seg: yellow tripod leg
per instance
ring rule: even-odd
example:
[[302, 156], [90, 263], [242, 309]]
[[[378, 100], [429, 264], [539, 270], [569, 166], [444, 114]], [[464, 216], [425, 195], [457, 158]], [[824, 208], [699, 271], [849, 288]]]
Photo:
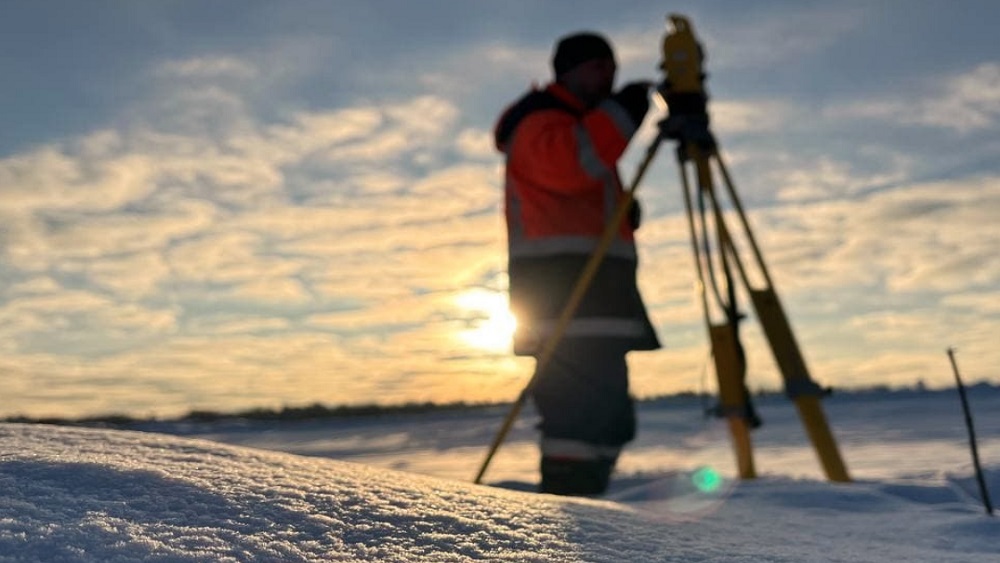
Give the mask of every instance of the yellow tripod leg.
[[727, 420], [731, 435], [739, 473], [741, 479], [751, 479], [756, 477], [750, 433], [750, 427], [746, 416], [747, 406], [741, 374], [742, 370], [732, 325], [727, 324], [710, 326], [709, 331], [718, 380], [721, 412]]
[[773, 288], [749, 290], [750, 296], [783, 378], [787, 392], [795, 404], [805, 429], [816, 451], [828, 479], [832, 481], [847, 482], [851, 480], [827, 421], [820, 402], [821, 391], [810, 376], [785, 314]]

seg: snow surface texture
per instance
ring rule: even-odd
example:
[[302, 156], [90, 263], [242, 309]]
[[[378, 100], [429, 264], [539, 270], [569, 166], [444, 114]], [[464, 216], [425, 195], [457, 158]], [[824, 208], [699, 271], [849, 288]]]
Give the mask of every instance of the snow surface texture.
[[[838, 484], [777, 474], [725, 486], [713, 493], [701, 493], [691, 484], [689, 471], [627, 474], [619, 478], [609, 500], [560, 498], [350, 462], [271, 451], [161, 433], [0, 423], [0, 561], [638, 561], [845, 561], [911, 561], [944, 562], [1000, 561], [1000, 519], [987, 517], [978, 498], [970, 464], [950, 476], [895, 460], [896, 478]], [[245, 425], [241, 438], [257, 435], [265, 445], [283, 441], [302, 449], [317, 427], [273, 422]], [[905, 408], [901, 429], [930, 427], [938, 404], [928, 400], [923, 408]], [[322, 422], [341, 444], [350, 434], [367, 437], [365, 421], [334, 421]], [[414, 421], [429, 416], [368, 421], [384, 435], [405, 434]], [[655, 421], [657, 413], [684, 410], [667, 404], [642, 408], [639, 415]], [[957, 406], [950, 427], [959, 445], [965, 434]], [[988, 474], [991, 487], [1000, 496], [1000, 473], [993, 457]], [[991, 454], [997, 441], [994, 424], [986, 424], [985, 450]], [[479, 414], [452, 415], [452, 426], [467, 416], [466, 429], [482, 424]], [[780, 434], [785, 424], [781, 410], [766, 421]], [[937, 450], [940, 436], [910, 447]], [[457, 448], [478, 461], [483, 449]], [[646, 432], [667, 441], [654, 422]], [[535, 478], [531, 473], [518, 476], [517, 484]], [[859, 412], [885, 413], [869, 406]]]

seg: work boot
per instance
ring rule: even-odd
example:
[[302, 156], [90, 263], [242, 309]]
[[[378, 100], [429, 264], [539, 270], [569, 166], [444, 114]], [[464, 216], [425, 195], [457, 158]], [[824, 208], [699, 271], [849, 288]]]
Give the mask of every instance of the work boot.
[[557, 495], [594, 496], [603, 494], [607, 489], [615, 463], [614, 458], [579, 459], [547, 456], [543, 456], [541, 460], [541, 479], [540, 492]]

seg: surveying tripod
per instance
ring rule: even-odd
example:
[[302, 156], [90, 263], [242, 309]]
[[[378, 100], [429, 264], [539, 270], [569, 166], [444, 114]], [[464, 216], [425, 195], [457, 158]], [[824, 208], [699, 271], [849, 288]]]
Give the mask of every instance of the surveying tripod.
[[[703, 311], [716, 368], [720, 403], [716, 414], [727, 419], [741, 479], [756, 478], [749, 430], [759, 425], [745, 384], [746, 362], [737, 331], [742, 316], [737, 309], [735, 268], [748, 293], [781, 372], [787, 395], [793, 400], [829, 481], [851, 481], [819, 402], [823, 390], [811, 379], [742, 207], [709, 126], [703, 68], [704, 54], [686, 17], [673, 14], [667, 17], [674, 28], [664, 37], [662, 69], [666, 76], [656, 89], [668, 106], [668, 117], [660, 121], [656, 138], [649, 146], [635, 176], [579, 276], [550, 336], [542, 343], [533, 376], [517, 398], [492, 443], [474, 481], [480, 483], [489, 464], [522, 409], [538, 377], [547, 366], [633, 202], [635, 193], [664, 139], [677, 141], [677, 155]], [[750, 248], [764, 286], [752, 287], [746, 265], [740, 256], [734, 234], [727, 225], [713, 177], [713, 163], [719, 171], [741, 227], [743, 244]], [[710, 285], [725, 321], [713, 323], [706, 282]], [[688, 178], [689, 163], [694, 169], [698, 184], [693, 187]], [[716, 230], [714, 260], [709, 224]], [[693, 209], [696, 194], [701, 211], [698, 219]], [[710, 206], [711, 222], [708, 218], [706, 203]], [[719, 277], [726, 282], [720, 290]]]
[[[662, 67], [666, 77], [657, 89], [668, 105], [668, 117], [660, 122], [660, 137], [677, 141], [677, 158], [686, 209], [702, 307], [716, 369], [719, 393], [718, 415], [727, 418], [741, 478], [756, 477], [749, 430], [759, 424], [745, 384], [746, 363], [738, 332], [742, 317], [736, 303], [736, 283], [742, 282], [753, 306], [783, 378], [786, 393], [793, 401], [828, 479], [834, 481], [850, 481], [820, 403], [823, 391], [811, 378], [729, 173], [719, 153], [717, 142], [710, 131], [703, 68], [704, 54], [687, 18], [677, 15], [669, 15], [673, 29], [664, 38]], [[751, 283], [747, 262], [739, 255], [739, 243], [752, 252], [751, 261], [759, 274], [758, 287]], [[730, 230], [720, 199], [725, 196], [733, 207], [728, 216], [737, 219], [739, 231]], [[713, 323], [708, 290], [709, 286], [724, 320]], [[721, 195], [714, 184], [713, 169], [718, 169], [726, 191]], [[688, 168], [693, 168], [697, 185], [692, 186], [688, 176]], [[698, 202], [699, 214], [695, 213], [694, 200]]]

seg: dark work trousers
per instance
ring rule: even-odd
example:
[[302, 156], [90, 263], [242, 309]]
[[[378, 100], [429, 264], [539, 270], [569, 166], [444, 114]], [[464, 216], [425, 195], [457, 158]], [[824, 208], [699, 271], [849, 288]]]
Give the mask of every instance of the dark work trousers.
[[620, 342], [591, 338], [566, 338], [558, 346], [551, 360], [538, 376], [532, 391], [533, 400], [541, 418], [540, 429], [544, 438], [552, 438], [579, 441], [598, 446], [621, 446], [634, 439], [636, 431], [636, 420], [633, 400], [629, 394], [628, 371], [626, 360], [627, 348]]

